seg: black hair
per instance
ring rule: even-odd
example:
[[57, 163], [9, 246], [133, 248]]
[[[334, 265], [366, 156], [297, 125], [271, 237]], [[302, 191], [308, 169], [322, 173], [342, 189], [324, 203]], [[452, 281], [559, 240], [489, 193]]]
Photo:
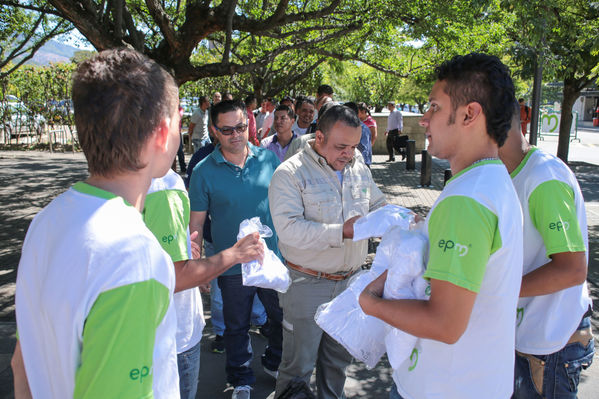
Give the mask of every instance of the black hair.
[[349, 108], [356, 113], [356, 116], [358, 113], [358, 105], [354, 102], [347, 102], [343, 104]]
[[215, 127], [218, 120], [218, 115], [234, 111], [241, 110], [245, 118], [247, 118], [247, 110], [245, 105], [242, 101], [238, 100], [226, 100], [218, 103], [212, 106], [210, 114], [210, 119]]
[[348, 126], [353, 127], [360, 127], [361, 123], [356, 113], [349, 108], [343, 105], [335, 105], [324, 111], [326, 112], [319, 118], [317, 128], [319, 130], [327, 137], [328, 133], [335, 123], [342, 122]]
[[310, 105], [315, 106], [314, 100], [312, 97], [306, 96], [300, 96], [302, 97], [298, 97], [296, 102], [295, 107], [297, 110], [305, 103], [312, 104]]
[[317, 88], [317, 95], [319, 96], [325, 94], [331, 96], [334, 94], [333, 88], [329, 85], [325, 84], [321, 85]]
[[295, 119], [295, 114], [292, 108], [288, 106], [284, 105], [279, 105], [275, 110], [275, 112], [280, 111], [285, 111], [290, 119]]
[[512, 108], [515, 97], [515, 91], [509, 69], [497, 57], [480, 53], [473, 53], [463, 56], [456, 56], [436, 68], [437, 80], [446, 82], [445, 92], [449, 95], [452, 105], [452, 112], [449, 123], [454, 123], [457, 108], [472, 102], [476, 102], [480, 104], [486, 119], [487, 134], [501, 147], [505, 141], [511, 124]]

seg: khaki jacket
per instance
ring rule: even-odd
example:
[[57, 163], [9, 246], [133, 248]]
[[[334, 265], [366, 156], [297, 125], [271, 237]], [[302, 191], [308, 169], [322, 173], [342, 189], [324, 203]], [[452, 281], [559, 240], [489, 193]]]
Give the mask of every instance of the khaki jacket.
[[367, 254], [367, 240], [355, 242], [349, 239], [342, 239], [343, 222], [356, 215], [364, 215], [386, 203], [384, 195], [378, 188], [372, 178], [370, 171], [363, 162], [352, 160], [343, 171], [343, 187], [340, 183], [336, 173], [314, 149], [312, 140], [297, 154], [280, 165], [274, 173], [269, 188], [269, 204], [274, 226], [279, 239], [279, 247], [284, 258], [293, 263], [314, 270], [329, 273], [333, 273], [354, 270], [361, 266]]

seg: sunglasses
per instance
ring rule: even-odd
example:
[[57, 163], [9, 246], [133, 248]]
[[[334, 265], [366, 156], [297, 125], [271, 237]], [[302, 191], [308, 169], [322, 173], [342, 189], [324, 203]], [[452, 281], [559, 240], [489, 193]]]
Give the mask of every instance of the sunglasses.
[[249, 125], [245, 123], [241, 123], [234, 127], [230, 127], [226, 126], [222, 128], [217, 127], [216, 125], [214, 126], [217, 131], [226, 136], [232, 135], [235, 131], [239, 134], [243, 134], [246, 130], [248, 126]]

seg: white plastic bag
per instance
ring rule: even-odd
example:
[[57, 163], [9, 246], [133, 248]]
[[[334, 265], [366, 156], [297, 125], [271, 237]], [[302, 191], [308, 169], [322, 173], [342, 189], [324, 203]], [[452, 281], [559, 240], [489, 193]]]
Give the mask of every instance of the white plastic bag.
[[[394, 228], [385, 235], [379, 246], [390, 260], [387, 278], [385, 284], [383, 297], [389, 299], [427, 299], [430, 295], [429, 282], [423, 278], [424, 268], [428, 246], [428, 240], [420, 229], [408, 231], [398, 228]], [[409, 357], [418, 340], [418, 338], [399, 329], [389, 326], [385, 339], [386, 350], [392, 368], [397, 369], [404, 360]]]
[[387, 231], [394, 227], [399, 227], [407, 231], [414, 222], [415, 215], [414, 212], [406, 208], [390, 204], [382, 207], [356, 220], [354, 227], [354, 232], [353, 241], [357, 241], [373, 237], [383, 237]]
[[385, 351], [384, 339], [387, 332], [387, 324], [379, 319], [365, 314], [359, 304], [359, 297], [364, 288], [378, 276], [371, 271], [365, 271], [354, 276], [347, 289], [330, 302], [321, 305], [315, 315], [315, 321], [323, 330], [341, 344], [355, 358], [365, 363], [368, 369], [374, 368]]
[[254, 286], [264, 288], [270, 288], [282, 293], [286, 292], [291, 284], [291, 280], [287, 269], [273, 251], [268, 248], [263, 238], [272, 236], [272, 230], [267, 226], [262, 224], [259, 217], [255, 217], [241, 222], [237, 239], [238, 241], [249, 234], [256, 232], [260, 234], [262, 244], [264, 245], [265, 251], [263, 263], [261, 265], [257, 260], [247, 263], [241, 264], [242, 272], [242, 280], [244, 286]]

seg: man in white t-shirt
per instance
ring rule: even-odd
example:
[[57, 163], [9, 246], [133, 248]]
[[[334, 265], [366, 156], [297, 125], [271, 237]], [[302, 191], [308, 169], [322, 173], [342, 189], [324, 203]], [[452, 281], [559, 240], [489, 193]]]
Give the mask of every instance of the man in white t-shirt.
[[144, 224], [140, 213], [152, 178], [163, 176], [171, 165], [179, 145], [178, 88], [171, 75], [153, 61], [132, 49], [107, 50], [79, 64], [73, 80], [73, 99], [76, 125], [80, 142], [87, 159], [90, 177], [57, 197], [33, 219], [25, 239], [17, 277], [16, 308], [19, 339], [13, 362], [15, 373], [15, 392], [26, 390], [27, 382], [33, 397], [144, 397], [169, 398], [178, 397], [175, 337], [176, 321], [172, 301], [175, 279], [172, 263]]
[[514, 87], [508, 70], [497, 57], [474, 53], [464, 56], [457, 56], [437, 68], [437, 80], [429, 96], [430, 106], [420, 122], [429, 141], [428, 152], [437, 157], [449, 160], [454, 176], [448, 183], [428, 214], [426, 227], [429, 239], [429, 256], [424, 277], [430, 280], [431, 295], [429, 300], [387, 300], [382, 298], [386, 272], [368, 286], [360, 296], [360, 303], [365, 313], [379, 318], [391, 325], [419, 338], [410, 356], [392, 373], [395, 385], [389, 397], [410, 399], [436, 397], [461, 398], [509, 398], [512, 392], [516, 308], [521, 276], [522, 252], [522, 218], [519, 202], [505, 167], [498, 159], [498, 149], [504, 142], [511, 122]]
[[[138, 397], [179, 398], [175, 337], [176, 321], [173, 299], [174, 289], [187, 289], [204, 274], [209, 281], [218, 267], [199, 268], [187, 263], [178, 268], [176, 275], [186, 277], [176, 280], [173, 263], [144, 224], [141, 213], [152, 178], [163, 176], [169, 169], [179, 145], [178, 88], [171, 75], [153, 61], [131, 49], [107, 50], [80, 64], [73, 79], [73, 99], [76, 124], [81, 145], [87, 159], [90, 177], [57, 197], [33, 219], [25, 239], [17, 277], [16, 308], [19, 337], [12, 362], [16, 396], [29, 395], [36, 397]], [[214, 261], [227, 264], [224, 251]]]
[[499, 150], [499, 155], [510, 173], [523, 210], [524, 222], [524, 241], [523, 276], [517, 312], [515, 378], [514, 383], [514, 398], [576, 398], [577, 387], [581, 370], [588, 367], [592, 362], [594, 351], [594, 342], [590, 326], [591, 304], [586, 283], [588, 256], [587, 222], [584, 201], [579, 185], [572, 171], [558, 158], [530, 145], [520, 131], [520, 115], [518, 107], [514, 104], [514, 118], [505, 145]]
[[292, 130], [297, 136], [301, 136], [307, 133], [314, 133], [316, 129], [316, 125], [317, 124], [313, 123], [315, 112], [315, 107], [313, 99], [309, 97], [302, 97], [298, 99], [296, 106], [296, 113], [297, 117], [295, 122], [292, 127]]
[[198, 150], [211, 142], [208, 126], [209, 122], [209, 114], [210, 102], [208, 96], [204, 96], [200, 98], [199, 108], [195, 110], [190, 119], [188, 134], [191, 139], [194, 153], [198, 151]]

